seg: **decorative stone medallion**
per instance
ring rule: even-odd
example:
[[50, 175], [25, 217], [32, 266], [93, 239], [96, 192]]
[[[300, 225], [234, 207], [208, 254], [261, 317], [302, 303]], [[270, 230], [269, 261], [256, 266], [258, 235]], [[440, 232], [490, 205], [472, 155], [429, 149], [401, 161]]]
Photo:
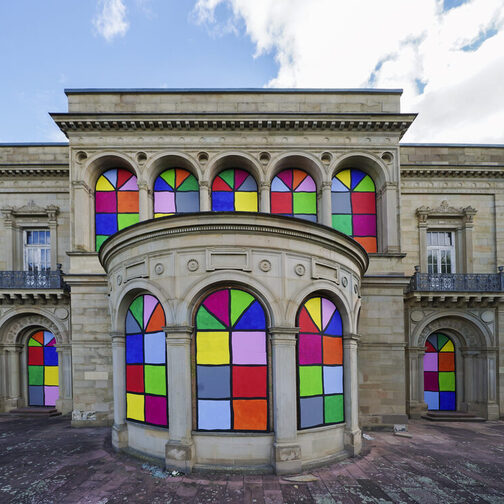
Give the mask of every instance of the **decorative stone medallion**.
[[157, 275], [161, 275], [164, 271], [164, 267], [161, 263], [157, 263], [154, 268], [154, 270]]
[[305, 274], [306, 270], [305, 266], [301, 264], [297, 264], [295, 267], [295, 272], [298, 276], [302, 276]]
[[270, 261], [266, 259], [262, 259], [259, 264], [259, 268], [264, 272], [268, 272], [270, 271], [272, 266]]
[[190, 259], [187, 263], [187, 269], [192, 272], [194, 272], [198, 270], [199, 268], [199, 264], [197, 260], [195, 259]]

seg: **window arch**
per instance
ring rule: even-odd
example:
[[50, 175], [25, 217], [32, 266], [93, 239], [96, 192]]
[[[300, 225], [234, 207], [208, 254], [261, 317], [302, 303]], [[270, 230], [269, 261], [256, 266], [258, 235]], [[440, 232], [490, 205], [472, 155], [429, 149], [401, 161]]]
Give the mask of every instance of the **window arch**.
[[455, 351], [453, 342], [449, 337], [442, 333], [434, 333], [429, 336], [425, 344], [424, 365], [424, 400], [427, 404], [429, 410], [439, 410], [452, 411], [456, 410], [456, 393], [455, 370]]
[[271, 213], [302, 218], [313, 222], [317, 222], [317, 202], [316, 185], [314, 180], [308, 173], [303, 170], [295, 168], [289, 168], [281, 171], [273, 178], [271, 185]]
[[298, 429], [303, 429], [344, 422], [344, 417], [342, 320], [339, 312], [334, 303], [326, 297], [316, 296], [307, 300], [298, 311], [297, 324], [300, 329], [297, 347], [298, 410]]
[[212, 186], [212, 211], [238, 211], [258, 212], [258, 199], [257, 184], [254, 178], [248, 171], [238, 168], [229, 168], [220, 172], [214, 179]]
[[133, 224], [139, 222], [139, 200], [137, 180], [136, 176], [128, 170], [123, 168], [114, 168], [106, 171], [97, 179], [95, 190], [95, 235], [96, 251], [98, 251], [105, 240], [116, 232]]
[[56, 402], [59, 398], [58, 354], [56, 348], [56, 339], [51, 331], [41, 330], [31, 336], [28, 341], [28, 402], [29, 406], [55, 406]]
[[268, 381], [268, 357], [266, 333], [266, 318], [264, 309], [256, 298], [247, 292], [234, 288], [223, 288], [207, 296], [200, 305], [196, 313], [196, 338], [195, 342], [196, 372], [197, 430], [236, 431], [269, 431]]
[[154, 217], [156, 218], [175, 214], [199, 212], [199, 185], [195, 176], [188, 170], [181, 168], [171, 168], [162, 172], [156, 179], [154, 185]]
[[126, 391], [127, 412], [126, 419], [134, 421], [164, 427], [168, 426], [167, 376], [166, 367], [166, 345], [165, 334], [162, 328], [166, 325], [164, 311], [158, 299], [151, 295], [145, 294], [135, 298], [129, 307], [126, 317]]
[[376, 189], [372, 178], [363, 171], [356, 168], [341, 170], [332, 180], [332, 224], [333, 228], [350, 236], [361, 244], [368, 253], [377, 253]]

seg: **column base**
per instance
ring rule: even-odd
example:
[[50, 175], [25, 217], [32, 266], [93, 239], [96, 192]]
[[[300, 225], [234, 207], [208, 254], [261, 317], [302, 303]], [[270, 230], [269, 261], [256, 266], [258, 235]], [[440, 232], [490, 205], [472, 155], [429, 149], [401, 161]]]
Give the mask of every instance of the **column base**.
[[190, 441], [168, 441], [165, 446], [165, 463], [166, 469], [179, 471], [187, 474], [191, 473], [194, 463], [194, 444]]
[[128, 429], [126, 424], [116, 425], [115, 423], [112, 428], [112, 444], [114, 448], [118, 450], [126, 448], [128, 445]]
[[273, 448], [273, 457], [275, 473], [280, 475], [285, 474], [298, 473], [302, 471], [301, 448], [299, 444], [274, 443]]
[[9, 398], [5, 399], [4, 404], [4, 410], [5, 412], [9, 412], [9, 411], [23, 406], [23, 402], [22, 398], [18, 397], [19, 398]]
[[427, 404], [424, 402], [412, 401], [408, 401], [407, 404], [407, 413], [409, 417], [413, 419], [417, 419], [421, 418], [421, 416], [426, 414], [427, 412]]
[[499, 420], [500, 416], [500, 414], [499, 407], [497, 403], [490, 403], [486, 405], [486, 416], [487, 420]]
[[362, 432], [359, 428], [354, 430], [345, 430], [344, 437], [344, 441], [345, 449], [349, 455], [349, 456], [353, 457], [361, 453], [362, 445]]
[[59, 399], [56, 403], [56, 409], [62, 413], [64, 415], [72, 412], [73, 410], [73, 400], [71, 399]]

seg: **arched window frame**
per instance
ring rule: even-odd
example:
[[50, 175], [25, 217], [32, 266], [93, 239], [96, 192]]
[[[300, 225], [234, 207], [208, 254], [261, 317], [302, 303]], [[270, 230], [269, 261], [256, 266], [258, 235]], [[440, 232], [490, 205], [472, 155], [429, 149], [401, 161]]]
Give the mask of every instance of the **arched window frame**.
[[[215, 176], [211, 185], [211, 207], [212, 211], [258, 212], [259, 202], [258, 185], [254, 176], [250, 171], [240, 167], [229, 167], [220, 171]], [[233, 183], [231, 188], [231, 177]]]

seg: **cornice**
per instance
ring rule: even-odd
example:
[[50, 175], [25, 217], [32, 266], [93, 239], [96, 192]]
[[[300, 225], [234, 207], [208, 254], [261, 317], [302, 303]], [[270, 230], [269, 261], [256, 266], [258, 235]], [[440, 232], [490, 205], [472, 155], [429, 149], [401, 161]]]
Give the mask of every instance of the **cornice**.
[[68, 177], [69, 173], [69, 165], [66, 163], [56, 163], [44, 164], [38, 163], [34, 164], [0, 163], [0, 177], [18, 176], [27, 177]]
[[50, 115], [66, 136], [71, 132], [118, 131], [206, 131], [238, 131], [242, 130], [259, 131], [269, 130], [274, 131], [353, 131], [395, 133], [403, 136], [416, 117], [416, 114], [358, 113], [325, 114], [321, 113], [270, 113], [266, 114], [250, 113], [200, 113], [196, 114], [180, 113], [104, 113], [100, 114], [80, 113], [54, 113]]
[[469, 177], [478, 178], [504, 178], [504, 165], [455, 165], [409, 164], [401, 163], [401, 176], [404, 178], [430, 178], [434, 177], [445, 178]]

